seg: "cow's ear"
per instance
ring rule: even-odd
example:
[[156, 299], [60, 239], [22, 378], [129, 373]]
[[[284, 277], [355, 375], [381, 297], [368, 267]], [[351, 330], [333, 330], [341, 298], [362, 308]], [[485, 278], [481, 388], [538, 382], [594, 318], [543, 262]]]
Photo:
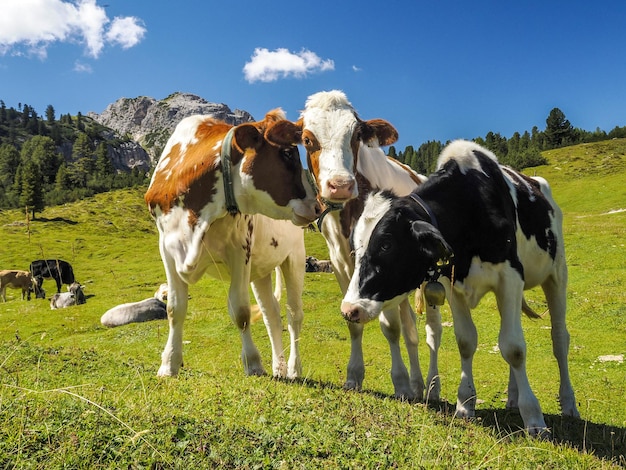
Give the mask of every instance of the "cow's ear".
[[411, 229], [412, 233], [418, 244], [419, 248], [432, 263], [433, 265], [448, 264], [453, 256], [453, 251], [439, 230], [429, 223], [420, 220], [412, 221]]
[[257, 127], [252, 124], [241, 124], [235, 128], [233, 138], [233, 144], [240, 153], [244, 153], [247, 148], [252, 148], [257, 149], [261, 146], [263, 138]]
[[268, 127], [265, 133], [265, 137], [267, 141], [274, 145], [282, 147], [294, 146], [301, 142], [302, 134], [302, 130], [292, 122], [287, 120], [281, 120]]
[[391, 145], [398, 140], [398, 133], [394, 126], [387, 121], [380, 119], [374, 119], [366, 121], [361, 121], [359, 124], [360, 137], [363, 143], [370, 143], [375, 137], [377, 140], [379, 145], [384, 146]]

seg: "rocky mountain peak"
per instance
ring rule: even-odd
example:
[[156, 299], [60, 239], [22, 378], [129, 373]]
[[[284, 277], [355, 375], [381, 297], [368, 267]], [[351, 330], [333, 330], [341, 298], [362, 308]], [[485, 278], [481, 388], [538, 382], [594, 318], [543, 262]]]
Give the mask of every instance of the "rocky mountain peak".
[[199, 96], [189, 93], [176, 92], [162, 100], [144, 96], [133, 98], [121, 98], [111, 104], [100, 114], [91, 112], [87, 115], [101, 124], [114, 130], [123, 136], [127, 135], [140, 144], [147, 152], [153, 164], [157, 161], [168, 139], [175, 127], [183, 118], [197, 114], [208, 115], [231, 124], [236, 125], [246, 122], [254, 121], [253, 117], [246, 111], [238, 110], [232, 111], [226, 104], [209, 102]]

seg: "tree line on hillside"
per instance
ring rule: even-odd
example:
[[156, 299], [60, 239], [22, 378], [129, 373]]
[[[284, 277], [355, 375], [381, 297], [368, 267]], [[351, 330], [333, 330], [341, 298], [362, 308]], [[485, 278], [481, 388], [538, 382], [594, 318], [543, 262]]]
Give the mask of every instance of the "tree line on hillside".
[[[545, 130], [541, 131], [535, 126], [530, 133], [526, 131], [522, 134], [516, 132], [508, 139], [498, 133], [488, 132], [484, 138], [480, 137], [474, 138], [475, 142], [494, 152], [502, 164], [510, 166], [518, 170], [529, 167], [545, 164], [547, 160], [541, 155], [542, 151], [573, 145], [626, 137], [626, 127], [616, 127], [608, 133], [598, 128], [593, 132], [574, 127], [559, 108], [553, 108], [547, 117]], [[417, 150], [412, 146], [407, 146], [404, 151], [397, 151], [392, 145], [389, 150], [389, 155], [408, 165], [419, 173], [427, 175], [435, 170], [437, 159], [441, 151], [445, 145], [439, 141], [428, 141], [420, 146]]]
[[[147, 184], [149, 175], [137, 169], [127, 173], [115, 171], [109, 157], [108, 148], [118, 146], [131, 139], [114, 138], [111, 130], [78, 112], [76, 116], [63, 115], [57, 120], [53, 106], [48, 104], [44, 116], [40, 116], [33, 107], [20, 103], [17, 109], [5, 105], [4, 101], [0, 100], [0, 209], [25, 208], [32, 212], [33, 217], [46, 206], [66, 203], [109, 190]], [[515, 133], [509, 139], [491, 131], [484, 138], [480, 137], [473, 140], [494, 152], [502, 163], [518, 169], [540, 165], [546, 162], [540, 151], [581, 143], [626, 137], [626, 127], [615, 127], [609, 134], [597, 128], [593, 133], [573, 127], [560, 109], [554, 107], [546, 120], [546, 129], [540, 132], [535, 125], [531, 132]], [[393, 145], [389, 149], [389, 155], [408, 165], [420, 173], [428, 175], [434, 171], [438, 156], [444, 145], [438, 141], [427, 141], [416, 150], [413, 146], [407, 146], [404, 151], [397, 151]]]
[[0, 209], [15, 208], [27, 208], [34, 216], [46, 206], [62, 204], [110, 190], [145, 184], [148, 176], [143, 171], [119, 172], [113, 167], [108, 151], [109, 146], [116, 147], [129, 140], [105, 136], [115, 135], [110, 130], [78, 112], [77, 116], [61, 115], [57, 121], [53, 105], [48, 105], [44, 117], [39, 115], [33, 107], [20, 103], [17, 109], [5, 105], [4, 101], [0, 100]]

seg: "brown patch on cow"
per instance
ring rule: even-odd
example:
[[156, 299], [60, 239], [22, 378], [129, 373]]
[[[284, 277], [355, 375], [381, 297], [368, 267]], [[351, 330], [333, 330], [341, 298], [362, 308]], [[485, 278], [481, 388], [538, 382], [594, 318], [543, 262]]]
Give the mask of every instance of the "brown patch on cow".
[[252, 246], [252, 236], [254, 228], [252, 217], [245, 215], [243, 219], [247, 219], [247, 232], [245, 242], [242, 246], [244, 250], [246, 255], [245, 260], [245, 265], [249, 264], [251, 256]]
[[[264, 138], [260, 139], [256, 148], [247, 148], [244, 156], [245, 160], [241, 170], [245, 173], [251, 175], [256, 188], [270, 194], [276, 205], [285, 206], [293, 199], [302, 199], [307, 195], [301, 178], [302, 172], [302, 165], [297, 146], [301, 139], [301, 133], [298, 127], [292, 122], [282, 119], [277, 119], [280, 115], [268, 113], [265, 120], [254, 124]], [[275, 184], [278, 180], [282, 184]]]
[[272, 239], [270, 243], [271, 246], [275, 248], [279, 247], [278, 246], [278, 241], [274, 238], [272, 236]]
[[[319, 185], [319, 160], [322, 149], [320, 144], [315, 135], [309, 129], [304, 129], [302, 132], [302, 143], [306, 151], [307, 166], [312, 175], [315, 180]], [[301, 119], [295, 123], [301, 130], [303, 126], [303, 120]]]
[[397, 130], [389, 122], [382, 119], [371, 119], [373, 120], [363, 121], [359, 122], [360, 132], [360, 138], [366, 143], [376, 137], [380, 146], [385, 146], [391, 145], [397, 141], [399, 136]]
[[372, 187], [370, 183], [364, 176], [357, 172], [356, 176], [359, 194], [358, 198], [350, 200], [344, 204], [344, 208], [341, 210], [340, 217], [341, 231], [343, 236], [348, 239], [353, 228], [364, 209], [364, 202], [368, 194], [372, 191]]
[[159, 168], [155, 174], [151, 185], [145, 195], [145, 200], [154, 215], [154, 207], [159, 206], [164, 213], [169, 212], [182, 198], [184, 206], [194, 213], [190, 215], [190, 222], [195, 222], [201, 209], [213, 200], [213, 196], [217, 193], [215, 171], [219, 161], [220, 148], [215, 145], [221, 140], [232, 126], [222, 122], [211, 119], [207, 119], [197, 127], [195, 135], [197, 141], [189, 144], [182, 151], [182, 144], [178, 143], [173, 146], [167, 156], [162, 156], [161, 161], [169, 157], [167, 164]]

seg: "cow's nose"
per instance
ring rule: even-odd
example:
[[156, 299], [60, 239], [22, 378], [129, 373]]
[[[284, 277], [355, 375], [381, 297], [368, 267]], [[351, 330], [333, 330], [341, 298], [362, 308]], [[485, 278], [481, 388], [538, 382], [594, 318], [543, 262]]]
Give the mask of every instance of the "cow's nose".
[[349, 302], [342, 301], [341, 306], [341, 311], [344, 318], [348, 321], [358, 323], [360, 320], [360, 309], [355, 305]]
[[355, 182], [354, 178], [337, 177], [337, 178], [330, 179], [327, 183], [331, 199], [336, 200], [346, 200], [351, 199], [354, 195]]

